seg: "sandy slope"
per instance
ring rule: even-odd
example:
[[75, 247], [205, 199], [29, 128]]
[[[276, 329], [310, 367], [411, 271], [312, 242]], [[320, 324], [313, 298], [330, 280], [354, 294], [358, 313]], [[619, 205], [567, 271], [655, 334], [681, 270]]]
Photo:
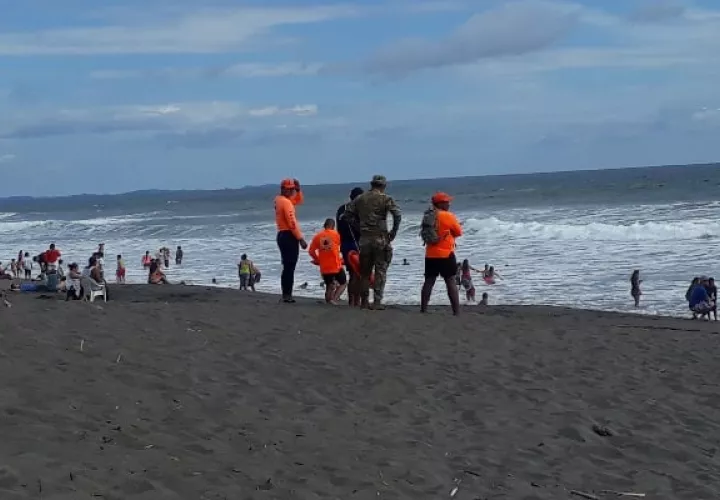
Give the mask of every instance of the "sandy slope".
[[647, 499], [715, 499], [720, 497], [718, 354], [716, 324], [541, 308], [474, 308], [459, 319], [440, 311], [424, 317], [412, 309], [365, 312], [325, 307], [309, 301], [287, 306], [272, 297], [199, 287], [115, 287], [115, 300], [107, 304], [68, 303], [29, 295], [11, 297], [12, 309], [0, 308], [0, 498], [89, 499], [443, 499], [458, 485], [456, 499], [566, 499], [572, 489], [610, 499], [602, 490], [645, 492]]

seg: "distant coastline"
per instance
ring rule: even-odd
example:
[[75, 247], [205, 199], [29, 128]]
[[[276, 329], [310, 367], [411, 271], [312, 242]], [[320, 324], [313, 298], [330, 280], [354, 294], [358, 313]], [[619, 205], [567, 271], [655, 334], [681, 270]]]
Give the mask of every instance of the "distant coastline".
[[[227, 198], [250, 192], [261, 196], [266, 193], [275, 192], [276, 184], [263, 184], [200, 190], [186, 189], [171, 190], [155, 189], [134, 190], [125, 192], [96, 194], [90, 193], [83, 193], [53, 196], [21, 196], [0, 197], [0, 211], [13, 204], [19, 205], [41, 201], [54, 201], [60, 203], [64, 201], [81, 201], [86, 203], [101, 202], [120, 197], [128, 197], [140, 199], [162, 196], [172, 196], [178, 198], [178, 201], [193, 200], [211, 195], [218, 195], [223, 198]], [[683, 168], [701, 169], [699, 168], [720, 169], [720, 162], [681, 165], [664, 165], [590, 169], [547, 171], [469, 176], [425, 178], [413, 179], [391, 179], [396, 186], [406, 185], [412, 183], [420, 185], [426, 183], [448, 183], [474, 181], [484, 179], [497, 179], [537, 177], [546, 177], [561, 174], [568, 176], [579, 175], [586, 175], [591, 172], [614, 172], [618, 173], [645, 170], [649, 172]], [[367, 184], [367, 179], [351, 182], [318, 184], [304, 183], [305, 188], [310, 192], [318, 190], [324, 191], [329, 188], [335, 189]]]

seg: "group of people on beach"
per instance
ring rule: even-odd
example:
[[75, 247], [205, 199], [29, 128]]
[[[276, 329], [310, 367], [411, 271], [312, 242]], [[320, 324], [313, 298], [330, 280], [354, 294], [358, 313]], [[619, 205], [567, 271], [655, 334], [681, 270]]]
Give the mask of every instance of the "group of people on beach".
[[[694, 277], [685, 294], [685, 299], [692, 314], [692, 319], [705, 318], [709, 320], [712, 314], [716, 322], [717, 320], [717, 288], [714, 278], [706, 276]], [[636, 308], [640, 307], [640, 300], [642, 295], [641, 286], [643, 282], [640, 278], [640, 270], [634, 270], [630, 278], [631, 296], [634, 300], [634, 304]]]
[[[335, 305], [347, 289], [349, 306], [378, 310], [386, 308], [383, 302], [387, 272], [393, 258], [392, 242], [397, 236], [402, 219], [401, 211], [393, 198], [386, 193], [387, 179], [380, 174], [372, 178], [368, 192], [357, 186], [350, 193], [349, 200], [339, 207], [334, 219], [328, 218], [308, 246], [296, 217], [296, 207], [305, 201], [298, 179], [284, 179], [280, 185], [280, 192], [275, 199], [275, 213], [277, 232], [277, 241], [282, 263], [281, 285], [283, 303], [293, 303], [294, 276], [301, 249], [307, 250], [312, 262], [318, 266], [325, 285], [325, 301]], [[445, 283], [452, 310], [455, 315], [460, 313], [459, 285], [466, 289], [466, 299], [475, 301], [475, 291], [471, 274], [478, 271], [471, 267], [468, 261], [458, 264], [455, 253], [456, 239], [462, 236], [463, 230], [457, 218], [450, 210], [452, 197], [446, 193], [438, 192], [432, 196], [430, 206], [423, 216], [420, 237], [425, 248], [424, 282], [421, 293], [421, 312], [427, 311], [433, 288], [439, 276]], [[493, 269], [487, 265], [482, 278], [489, 283], [500, 277]], [[487, 304], [487, 294], [483, 294], [482, 303]], [[371, 287], [373, 291], [373, 303], [369, 301]], [[388, 228], [388, 217], [392, 218], [392, 226]]]

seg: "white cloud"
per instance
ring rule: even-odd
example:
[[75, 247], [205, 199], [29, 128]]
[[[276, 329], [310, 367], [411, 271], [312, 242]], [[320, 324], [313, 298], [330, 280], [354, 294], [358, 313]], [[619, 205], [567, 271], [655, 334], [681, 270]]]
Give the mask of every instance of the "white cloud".
[[21, 115], [8, 117], [5, 127], [0, 120], [0, 138], [13, 139], [28, 139], [61, 135], [84, 134], [110, 134], [120, 132], [138, 132], [207, 129], [236, 128], [240, 126], [252, 127], [251, 120], [256, 118], [281, 116], [285, 119], [294, 117], [301, 118], [318, 114], [318, 107], [314, 104], [297, 105], [288, 107], [272, 106], [261, 108], [250, 108], [242, 103], [223, 101], [174, 103], [154, 106], [131, 105], [125, 106], [115, 106], [87, 109], [64, 109], [49, 113], [33, 113], [25, 109]]
[[417, 40], [407, 40], [393, 44], [378, 52], [365, 63], [364, 69], [370, 73], [400, 76], [419, 70], [470, 63], [487, 58], [525, 54], [544, 49], [561, 39], [576, 24], [579, 9], [571, 4], [557, 3], [540, 0], [525, 0], [503, 4], [498, 8], [474, 15], [447, 38], [439, 41]]
[[7, 163], [8, 163], [16, 159], [16, 155], [12, 154], [4, 154], [0, 155], [0, 164]]
[[173, 67], [147, 70], [98, 70], [90, 73], [91, 78], [98, 79], [168, 78], [195, 78], [220, 77], [243, 78], [264, 78], [298, 76], [311, 76], [317, 74], [322, 67], [321, 63], [309, 63], [288, 62], [276, 64], [248, 63], [240, 63], [222, 67], [172, 68]]
[[28, 32], [6, 32], [0, 35], [0, 55], [20, 56], [25, 55], [126, 54], [195, 53], [229, 52], [246, 49], [261, 36], [273, 28], [284, 25], [316, 23], [354, 15], [357, 10], [351, 6], [342, 5], [328, 6], [261, 8], [244, 7], [231, 9], [210, 9], [189, 13], [168, 12], [168, 19], [152, 22], [136, 18], [123, 24], [111, 24], [102, 26], [65, 28]]
[[317, 105], [301, 105], [288, 108], [283, 108], [275, 106], [253, 109], [248, 112], [251, 116], [258, 117], [263, 117], [283, 115], [308, 116], [312, 116], [318, 114], [318, 109]]

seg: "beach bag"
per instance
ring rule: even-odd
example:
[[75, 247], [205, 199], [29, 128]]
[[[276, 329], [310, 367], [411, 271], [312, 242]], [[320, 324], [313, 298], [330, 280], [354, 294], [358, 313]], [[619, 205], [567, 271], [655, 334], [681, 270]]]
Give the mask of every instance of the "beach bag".
[[440, 238], [437, 229], [437, 210], [433, 207], [429, 207], [424, 213], [421, 225], [420, 236], [423, 241], [424, 245], [428, 245], [437, 244], [440, 240]]

